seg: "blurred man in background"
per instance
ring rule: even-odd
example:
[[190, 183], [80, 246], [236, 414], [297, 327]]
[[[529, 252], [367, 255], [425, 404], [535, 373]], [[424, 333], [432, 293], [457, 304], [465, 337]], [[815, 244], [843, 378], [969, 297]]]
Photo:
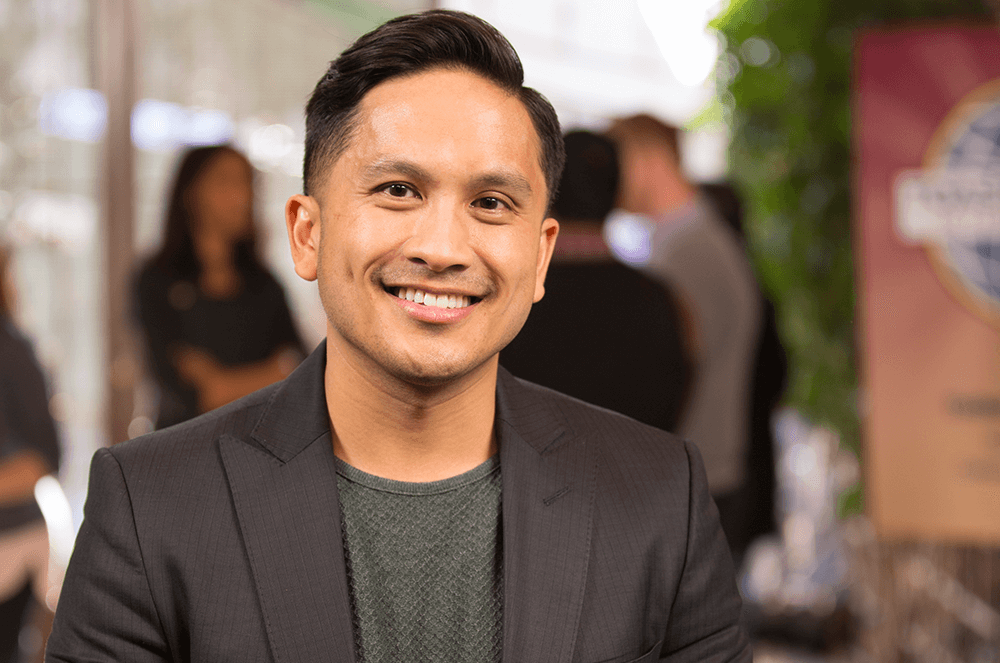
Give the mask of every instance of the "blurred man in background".
[[586, 131], [572, 131], [565, 135], [566, 163], [552, 212], [560, 223], [560, 233], [546, 279], [546, 298], [535, 305], [520, 334], [501, 352], [501, 364], [518, 376], [627, 415], [663, 430], [675, 431], [688, 389], [690, 372], [684, 347], [678, 307], [668, 287], [617, 261], [603, 238], [602, 225], [618, 197], [619, 164], [614, 143], [604, 136]]
[[718, 505], [723, 526], [735, 547], [743, 547], [741, 533], [746, 503], [741, 491], [747, 480], [752, 372], [762, 321], [762, 303], [754, 273], [736, 234], [721, 217], [715, 207], [685, 175], [680, 158], [678, 130], [646, 114], [615, 121], [607, 133], [619, 147], [624, 174], [618, 202], [626, 212], [644, 215], [655, 223], [646, 271], [674, 288], [684, 312], [687, 341], [694, 372], [691, 394], [677, 432], [696, 443], [705, 460], [710, 489]]

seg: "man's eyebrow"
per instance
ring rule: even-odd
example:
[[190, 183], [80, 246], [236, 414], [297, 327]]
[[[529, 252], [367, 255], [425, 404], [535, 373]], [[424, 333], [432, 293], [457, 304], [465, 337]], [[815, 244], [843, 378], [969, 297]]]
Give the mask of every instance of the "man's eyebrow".
[[400, 175], [415, 180], [425, 181], [431, 179], [430, 173], [413, 162], [399, 159], [385, 158], [376, 161], [368, 165], [363, 172], [363, 176], [367, 179], [376, 179], [387, 176], [396, 175]]
[[497, 189], [509, 191], [516, 196], [530, 198], [533, 192], [530, 182], [522, 174], [504, 170], [481, 174], [474, 177], [469, 185], [473, 188], [482, 189], [482, 188]]

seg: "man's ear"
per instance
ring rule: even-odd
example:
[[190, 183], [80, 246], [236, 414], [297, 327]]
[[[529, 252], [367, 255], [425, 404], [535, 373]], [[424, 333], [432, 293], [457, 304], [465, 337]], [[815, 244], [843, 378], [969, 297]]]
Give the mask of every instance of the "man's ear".
[[286, 203], [285, 210], [286, 224], [291, 252], [296, 272], [300, 277], [308, 281], [314, 281], [317, 276], [321, 230], [319, 205], [314, 197], [303, 195], [293, 195]]
[[533, 303], [540, 301], [545, 294], [544, 283], [548, 268], [554, 249], [559, 229], [559, 225], [555, 218], [547, 218], [542, 222], [538, 258], [536, 269], [536, 279]]

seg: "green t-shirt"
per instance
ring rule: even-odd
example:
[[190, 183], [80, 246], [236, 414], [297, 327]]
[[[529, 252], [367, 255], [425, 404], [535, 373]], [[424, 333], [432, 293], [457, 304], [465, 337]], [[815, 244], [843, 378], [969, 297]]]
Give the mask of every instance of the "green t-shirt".
[[502, 605], [501, 485], [499, 459], [495, 457], [468, 472], [445, 480], [423, 483], [399, 482], [370, 475], [338, 460], [337, 469], [345, 552], [352, 604], [355, 641], [360, 663], [478, 662], [501, 661]]

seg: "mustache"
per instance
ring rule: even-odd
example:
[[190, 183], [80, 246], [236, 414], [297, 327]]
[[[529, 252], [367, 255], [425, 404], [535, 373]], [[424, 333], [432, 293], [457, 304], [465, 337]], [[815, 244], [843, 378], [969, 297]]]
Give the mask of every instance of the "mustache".
[[383, 265], [372, 271], [371, 278], [381, 286], [396, 286], [404, 284], [421, 284], [440, 289], [457, 290], [463, 292], [472, 293], [481, 298], [485, 297], [494, 292], [496, 288], [496, 282], [487, 276], [451, 270], [435, 271], [418, 264], [410, 263], [405, 265]]

